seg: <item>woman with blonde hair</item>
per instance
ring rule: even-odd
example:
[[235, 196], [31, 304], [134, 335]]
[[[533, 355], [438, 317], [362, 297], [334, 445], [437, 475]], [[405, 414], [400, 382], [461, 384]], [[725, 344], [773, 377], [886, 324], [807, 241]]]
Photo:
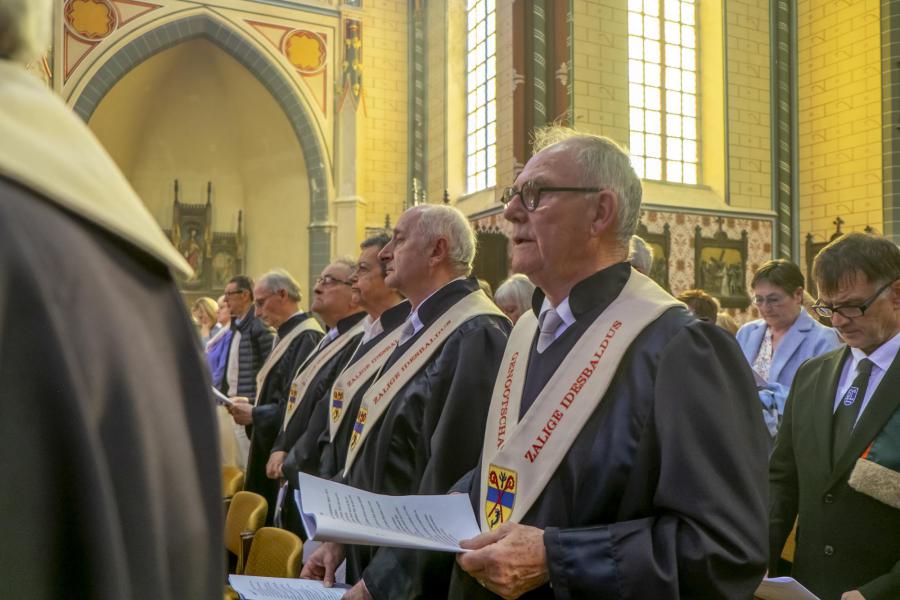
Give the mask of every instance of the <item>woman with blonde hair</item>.
[[207, 297], [201, 297], [194, 302], [191, 313], [198, 326], [202, 344], [205, 346], [208, 342], [222, 327], [217, 318], [218, 309], [218, 305], [214, 299]]

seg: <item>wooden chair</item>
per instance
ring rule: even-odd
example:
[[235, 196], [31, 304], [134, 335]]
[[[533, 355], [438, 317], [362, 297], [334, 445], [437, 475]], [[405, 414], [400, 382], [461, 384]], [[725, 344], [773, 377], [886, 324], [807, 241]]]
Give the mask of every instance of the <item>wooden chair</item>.
[[235, 494], [243, 489], [245, 476], [243, 471], [237, 467], [231, 466], [222, 466], [222, 489], [223, 501], [226, 514], [228, 510], [231, 500]]
[[264, 525], [268, 510], [266, 498], [252, 492], [240, 491], [235, 494], [230, 504], [225, 523], [225, 542], [226, 550], [236, 557], [236, 566], [234, 572], [238, 574], [243, 573], [245, 562], [252, 540], [256, 532]]

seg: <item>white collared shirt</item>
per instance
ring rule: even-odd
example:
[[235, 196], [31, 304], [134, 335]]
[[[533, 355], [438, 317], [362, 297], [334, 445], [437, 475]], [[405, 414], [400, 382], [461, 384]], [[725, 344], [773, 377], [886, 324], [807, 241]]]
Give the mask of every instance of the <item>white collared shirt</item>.
[[540, 323], [540, 317], [547, 311], [554, 308], [562, 321], [554, 333], [553, 340], [558, 339], [576, 320], [571, 310], [568, 295], [558, 306], [553, 307], [550, 301], [545, 297], [538, 316]]
[[[424, 299], [409, 316], [404, 326], [403, 341], [410, 338], [420, 331], [424, 326], [418, 315], [418, 311], [432, 296], [445, 287], [457, 281], [463, 280], [467, 277], [459, 277], [452, 280], [443, 286], [435, 290]], [[410, 332], [410, 326], [412, 327]]]
[[364, 344], [381, 334], [384, 330], [383, 326], [380, 322], [380, 318], [373, 319], [371, 315], [367, 315], [364, 320], [364, 334], [361, 340], [360, 345]]
[[833, 410], [837, 410], [838, 404], [851, 385], [856, 376], [858, 363], [866, 357], [874, 364], [869, 378], [869, 382], [857, 418], [857, 422], [867, 407], [871, 398], [900, 350], [900, 332], [893, 337], [868, 355], [858, 348], [850, 348], [851, 358], [845, 362], [839, 382]]

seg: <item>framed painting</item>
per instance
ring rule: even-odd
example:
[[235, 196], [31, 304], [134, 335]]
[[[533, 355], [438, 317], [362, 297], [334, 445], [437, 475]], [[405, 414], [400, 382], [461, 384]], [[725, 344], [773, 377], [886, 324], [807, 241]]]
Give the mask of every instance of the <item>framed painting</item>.
[[699, 224], [695, 229], [695, 287], [703, 290], [717, 298], [723, 308], [746, 309], [750, 303], [750, 298], [746, 288], [746, 283], [748, 248], [748, 235], [746, 231], [741, 231], [741, 238], [737, 240], [729, 239], [724, 231], [720, 220], [719, 229], [712, 238], [704, 238]]

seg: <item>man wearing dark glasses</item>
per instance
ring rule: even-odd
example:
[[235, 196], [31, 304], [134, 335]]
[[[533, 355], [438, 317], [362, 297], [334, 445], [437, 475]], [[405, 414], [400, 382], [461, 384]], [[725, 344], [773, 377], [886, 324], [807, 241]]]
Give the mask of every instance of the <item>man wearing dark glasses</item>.
[[770, 461], [770, 575], [775, 575], [786, 538], [798, 518], [796, 550], [793, 559], [792, 575], [823, 600], [884, 600], [900, 598], [900, 366], [900, 249], [887, 239], [852, 232], [827, 245], [815, 259], [814, 274], [821, 297], [813, 307], [820, 316], [828, 317], [848, 346], [808, 361], [798, 371], [786, 404], [784, 420]]

